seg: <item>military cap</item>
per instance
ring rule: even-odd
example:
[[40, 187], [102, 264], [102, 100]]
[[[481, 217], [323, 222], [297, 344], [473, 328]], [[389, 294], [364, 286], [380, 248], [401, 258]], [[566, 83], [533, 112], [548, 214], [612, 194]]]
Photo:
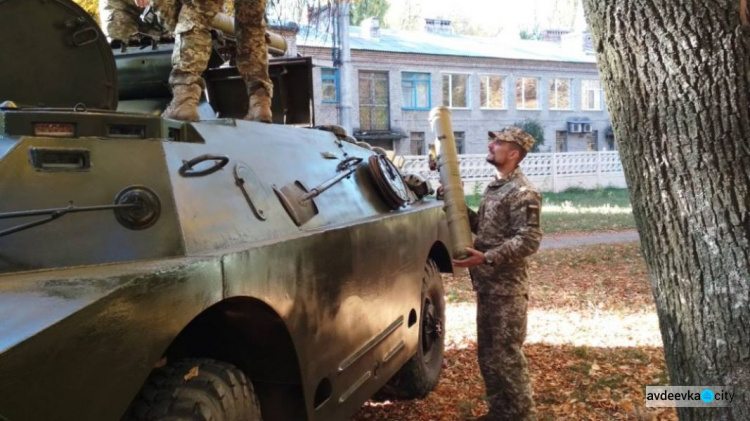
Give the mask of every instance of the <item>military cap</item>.
[[488, 132], [489, 138], [493, 140], [510, 142], [515, 143], [522, 147], [528, 153], [535, 143], [534, 138], [519, 127], [510, 126], [500, 131], [492, 131]]

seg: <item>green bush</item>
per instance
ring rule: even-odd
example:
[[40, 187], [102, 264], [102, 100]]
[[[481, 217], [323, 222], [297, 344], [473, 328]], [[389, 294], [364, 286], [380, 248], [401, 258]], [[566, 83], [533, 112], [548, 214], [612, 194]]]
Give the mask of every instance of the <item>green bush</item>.
[[544, 128], [540, 122], [536, 120], [523, 120], [525, 121], [513, 123], [513, 125], [521, 128], [535, 139], [535, 143], [533, 147], [529, 152], [538, 152], [541, 146], [545, 144], [544, 132]]

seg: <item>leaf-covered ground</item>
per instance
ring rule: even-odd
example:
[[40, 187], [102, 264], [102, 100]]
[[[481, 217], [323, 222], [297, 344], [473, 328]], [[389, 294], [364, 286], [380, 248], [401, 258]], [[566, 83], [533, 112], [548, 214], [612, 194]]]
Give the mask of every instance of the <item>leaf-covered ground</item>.
[[[654, 305], [645, 265], [636, 243], [543, 251], [531, 258], [531, 286], [528, 335], [524, 350], [528, 358], [532, 385], [540, 420], [677, 420], [676, 413], [673, 408], [645, 408], [645, 386], [669, 384]], [[454, 277], [444, 276], [448, 304], [447, 315], [446, 352], [441, 380], [434, 392], [423, 400], [368, 402], [356, 416], [354, 420], [460, 420], [485, 414], [484, 387], [476, 360], [476, 332], [474, 299], [466, 272]]]

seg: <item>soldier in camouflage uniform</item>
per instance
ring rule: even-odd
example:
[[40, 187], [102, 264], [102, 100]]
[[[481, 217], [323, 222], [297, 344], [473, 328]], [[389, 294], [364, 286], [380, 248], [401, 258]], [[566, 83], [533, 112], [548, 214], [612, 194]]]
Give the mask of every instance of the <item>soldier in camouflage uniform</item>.
[[536, 416], [526, 360], [522, 348], [526, 333], [528, 293], [528, 278], [526, 258], [537, 250], [541, 241], [540, 218], [541, 195], [517, 166], [534, 144], [534, 139], [519, 128], [511, 127], [499, 132], [490, 132], [491, 141], [487, 161], [497, 169], [496, 179], [486, 187], [478, 213], [470, 211], [471, 230], [476, 233], [474, 248], [466, 249], [472, 254], [469, 258], [453, 262], [458, 267], [469, 267], [473, 286], [477, 296], [478, 359], [481, 371], [485, 382], [489, 412], [484, 420], [534, 420]]
[[104, 34], [110, 38], [122, 41], [126, 41], [138, 32], [139, 28], [136, 18], [142, 8], [148, 4], [148, 0], [101, 0], [99, 3], [99, 13]]
[[187, 121], [198, 121], [200, 117], [198, 111], [198, 106], [203, 89], [206, 85], [200, 75], [206, 70], [212, 49], [212, 41], [210, 31], [210, 26], [214, 17], [222, 8], [223, 0], [151, 0], [157, 14], [167, 28], [175, 33], [175, 43], [172, 55], [172, 69], [169, 79], [169, 83], [174, 97], [163, 114], [164, 117]]
[[[154, 9], [165, 26], [176, 35], [175, 44], [172, 56], [172, 71], [168, 80], [174, 97], [162, 115], [178, 120], [199, 121], [198, 104], [205, 84], [200, 75], [206, 70], [211, 53], [212, 45], [210, 26], [215, 15], [221, 10], [224, 0], [151, 0]], [[247, 85], [249, 98], [249, 109], [246, 119], [257, 121], [271, 122], [272, 117], [270, 108], [271, 102], [272, 86], [268, 72], [265, 14], [266, 0], [235, 0], [235, 26], [237, 30], [237, 66]], [[142, 8], [148, 0], [101, 0], [100, 5], [104, 30], [113, 38], [126, 40], [136, 32], [138, 27], [131, 14], [125, 12], [135, 4]]]
[[266, 22], [265, 18], [266, 0], [235, 0], [235, 24], [237, 40], [237, 68], [245, 81], [249, 99], [248, 113], [245, 118], [246, 120], [272, 122], [271, 103], [273, 88], [268, 71], [268, 60], [266, 38]]

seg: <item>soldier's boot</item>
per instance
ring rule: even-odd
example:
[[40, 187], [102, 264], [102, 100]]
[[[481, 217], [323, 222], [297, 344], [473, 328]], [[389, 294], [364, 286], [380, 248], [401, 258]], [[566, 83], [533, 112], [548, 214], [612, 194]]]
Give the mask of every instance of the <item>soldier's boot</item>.
[[249, 97], [249, 107], [247, 115], [245, 116], [245, 120], [263, 122], [268, 123], [272, 123], [271, 101], [271, 97], [265, 88], [258, 88]]
[[198, 84], [177, 84], [172, 86], [173, 98], [169, 105], [163, 113], [163, 117], [177, 120], [194, 122], [200, 120], [198, 109], [198, 105], [202, 91], [202, 87]]

